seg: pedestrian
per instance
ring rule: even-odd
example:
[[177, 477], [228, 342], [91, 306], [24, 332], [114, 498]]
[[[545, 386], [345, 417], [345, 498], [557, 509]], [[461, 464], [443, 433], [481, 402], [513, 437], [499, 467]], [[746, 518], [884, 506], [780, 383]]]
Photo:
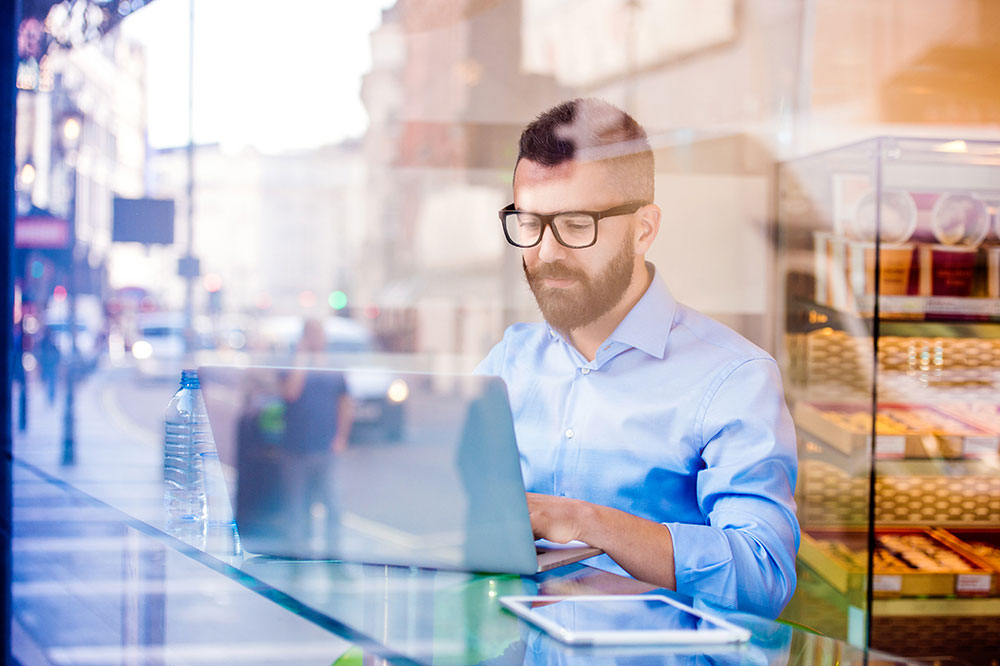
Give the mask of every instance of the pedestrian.
[[305, 323], [292, 368], [281, 379], [281, 397], [284, 402], [284, 426], [281, 450], [284, 485], [290, 504], [287, 517], [292, 539], [305, 551], [312, 549], [314, 543], [311, 520], [318, 509], [323, 515], [325, 549], [329, 550], [336, 539], [339, 516], [333, 484], [335, 457], [346, 452], [353, 422], [354, 404], [349, 396], [344, 373], [315, 369], [323, 364], [326, 342], [322, 322], [309, 318]]
[[43, 382], [46, 388], [46, 392], [49, 405], [54, 404], [56, 387], [58, 379], [58, 370], [60, 362], [60, 352], [50, 328], [46, 327], [39, 344], [39, 361]]

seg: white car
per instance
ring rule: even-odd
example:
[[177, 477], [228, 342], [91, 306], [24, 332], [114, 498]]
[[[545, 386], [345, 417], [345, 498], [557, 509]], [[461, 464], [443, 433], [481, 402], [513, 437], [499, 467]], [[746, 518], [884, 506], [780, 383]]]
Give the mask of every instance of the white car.
[[154, 312], [141, 314], [137, 320], [137, 336], [130, 348], [140, 374], [148, 378], [168, 380], [180, 378], [186, 350], [185, 331], [182, 313], [174, 312]]

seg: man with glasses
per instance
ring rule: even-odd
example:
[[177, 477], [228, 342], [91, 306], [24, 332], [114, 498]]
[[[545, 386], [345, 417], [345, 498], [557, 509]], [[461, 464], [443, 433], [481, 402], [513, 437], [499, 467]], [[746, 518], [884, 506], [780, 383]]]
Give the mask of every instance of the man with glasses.
[[795, 559], [799, 538], [793, 495], [797, 466], [794, 429], [784, 401], [778, 367], [770, 356], [728, 328], [676, 302], [645, 256], [661, 227], [661, 210], [654, 202], [654, 163], [646, 133], [632, 117], [610, 104], [595, 99], [577, 99], [547, 110], [523, 130], [514, 176], [514, 202], [499, 212], [507, 242], [521, 249], [525, 276], [546, 322], [512, 325], [476, 371], [501, 376], [508, 385], [535, 537], [557, 542], [581, 541], [606, 551], [588, 564], [724, 605], [773, 617], [785, 606], [795, 588]]

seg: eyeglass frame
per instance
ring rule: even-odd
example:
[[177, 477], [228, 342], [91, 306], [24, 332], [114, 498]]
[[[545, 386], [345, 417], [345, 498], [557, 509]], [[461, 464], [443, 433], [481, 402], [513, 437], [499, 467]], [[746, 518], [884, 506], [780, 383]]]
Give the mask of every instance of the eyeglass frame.
[[[513, 202], [499, 210], [498, 214], [505, 237], [510, 245], [523, 249], [534, 247], [541, 243], [546, 227], [551, 229], [553, 236], [560, 245], [569, 249], [583, 249], [595, 245], [598, 237], [598, 223], [601, 219], [629, 214], [633, 214], [644, 206], [651, 204], [647, 201], [633, 200], [602, 211], [564, 211], [548, 214], [538, 213], [516, 209]], [[570, 245], [563, 241], [556, 227], [553, 223], [556, 217], [562, 215], [586, 215], [592, 218], [594, 222], [594, 236], [592, 241], [585, 245]], [[541, 227], [537, 240], [529, 245], [525, 245], [514, 242], [507, 229], [506, 217], [511, 214], [523, 214], [536, 216], [540, 221]]]

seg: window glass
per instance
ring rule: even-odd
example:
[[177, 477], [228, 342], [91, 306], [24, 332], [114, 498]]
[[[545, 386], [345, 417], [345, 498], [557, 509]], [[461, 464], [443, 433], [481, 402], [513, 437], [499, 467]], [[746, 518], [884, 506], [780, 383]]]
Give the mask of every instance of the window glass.
[[[497, 214], [510, 203], [521, 130], [539, 114], [564, 100], [590, 96], [614, 103], [644, 125], [655, 157], [655, 200], [664, 214], [648, 259], [678, 300], [728, 325], [778, 359], [796, 420], [813, 389], [844, 381], [864, 397], [874, 392], [873, 362], [934, 380], [947, 364], [996, 367], [993, 356], [940, 338], [996, 339], [1000, 312], [972, 312], [980, 327], [900, 333], [900, 359], [878, 358], [875, 319], [831, 332], [853, 287], [826, 274], [846, 239], [836, 240], [884, 170], [899, 186], [920, 171], [912, 223], [927, 226], [937, 189], [974, 190], [979, 258], [968, 292], [989, 302], [1000, 294], [995, 150], [1000, 9], [988, 2], [945, 0], [930, 5], [889, 0], [369, 0], [365, 2], [230, 0], [28, 1], [18, 30], [14, 350], [15, 457], [46, 465], [67, 464], [108, 429], [150, 447], [162, 447], [164, 410], [185, 369], [205, 365], [293, 364], [308, 321], [319, 321], [325, 365], [374, 361], [409, 370], [471, 372], [513, 323], [542, 320], [514, 242], [532, 243], [545, 218]], [[785, 617], [856, 642], [867, 640], [867, 602], [821, 583], [802, 587]], [[800, 476], [800, 519], [865, 529], [869, 522], [869, 451], [836, 471], [855, 492], [836, 514], [809, 502]], [[923, 147], [885, 170], [859, 141], [880, 135], [948, 137], [949, 142], [924, 161]], [[948, 506], [959, 506], [963, 474], [903, 462], [882, 465], [905, 485], [915, 477], [943, 478]], [[585, 245], [617, 221], [557, 215], [551, 223], [566, 245]], [[980, 388], [967, 412], [996, 430], [996, 378], [988, 373], [960, 379]], [[976, 461], [974, 475], [996, 520], [996, 467]], [[852, 358], [849, 372], [813, 355], [826, 343]], [[926, 165], [953, 164], [971, 154], [980, 168], [953, 168], [947, 181]], [[868, 554], [867, 534], [856, 532], [850, 545]], [[896, 272], [917, 274], [915, 250]], [[1000, 433], [972, 443], [987, 447]]]

